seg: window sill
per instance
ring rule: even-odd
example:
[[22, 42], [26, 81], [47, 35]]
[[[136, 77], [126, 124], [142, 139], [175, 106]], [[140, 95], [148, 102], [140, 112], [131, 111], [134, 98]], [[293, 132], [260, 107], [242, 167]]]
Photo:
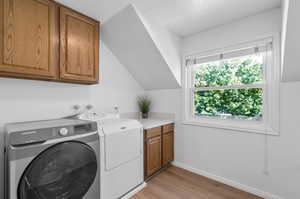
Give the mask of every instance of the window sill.
[[261, 134], [268, 135], [279, 136], [279, 132], [271, 128], [267, 125], [265, 125], [260, 122], [241, 122], [244, 124], [236, 124], [240, 122], [233, 122], [221, 120], [208, 120], [208, 119], [204, 121], [197, 119], [192, 119], [190, 120], [186, 120], [182, 121], [182, 124], [185, 125], [199, 126], [203, 127], [220, 129], [237, 131], [239, 132], [243, 132]]

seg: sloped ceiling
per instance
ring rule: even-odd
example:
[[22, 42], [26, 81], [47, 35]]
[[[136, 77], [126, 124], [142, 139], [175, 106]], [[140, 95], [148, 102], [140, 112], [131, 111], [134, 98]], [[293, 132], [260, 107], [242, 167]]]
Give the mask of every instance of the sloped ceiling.
[[286, 82], [293, 81], [300, 81], [300, 66], [299, 62], [300, 48], [300, 28], [299, 24], [300, 14], [299, 10], [300, 10], [300, 0], [284, 0], [282, 5], [283, 17], [282, 41], [282, 81]]
[[[101, 36], [102, 40], [106, 44], [119, 60], [128, 70], [133, 76], [146, 90], [157, 89], [171, 89], [180, 87], [180, 53], [178, 52], [179, 46], [175, 45], [171, 42], [169, 42], [168, 48], [162, 48], [164, 41], [158, 39], [160, 39], [159, 35], [154, 34], [155, 30], [148, 30], [152, 27], [145, 22], [132, 5], [129, 5], [108, 20], [102, 25]], [[169, 67], [167, 60], [173, 60], [171, 64]], [[170, 35], [168, 33], [163, 35], [167, 37], [166, 42]], [[163, 42], [158, 46], [157, 42]], [[173, 51], [173, 53], [168, 53], [169, 51]]]
[[182, 37], [186, 37], [205, 30], [225, 24], [248, 16], [252, 16], [265, 11], [280, 7], [280, 0], [56, 0], [66, 5], [73, 5], [73, 8], [98, 19], [102, 22], [104, 22], [119, 11], [129, 4], [133, 4], [142, 15], [146, 19], [153, 24], [170, 29], [173, 32]]

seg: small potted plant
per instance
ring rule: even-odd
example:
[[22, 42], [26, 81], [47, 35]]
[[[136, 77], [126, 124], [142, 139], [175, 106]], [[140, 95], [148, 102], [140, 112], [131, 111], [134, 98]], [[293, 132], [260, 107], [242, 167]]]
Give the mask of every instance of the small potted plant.
[[142, 118], [144, 119], [148, 118], [148, 114], [150, 110], [151, 100], [146, 96], [142, 96], [138, 98], [138, 104], [140, 111], [142, 114]]

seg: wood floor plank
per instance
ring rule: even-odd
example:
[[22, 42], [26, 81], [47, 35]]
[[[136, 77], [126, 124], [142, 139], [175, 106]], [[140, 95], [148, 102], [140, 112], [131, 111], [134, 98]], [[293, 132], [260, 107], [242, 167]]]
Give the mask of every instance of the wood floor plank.
[[199, 175], [193, 173], [176, 167], [172, 166], [157, 176], [148, 181], [147, 186], [142, 190], [130, 199], [262, 199], [262, 198], [221, 183]]

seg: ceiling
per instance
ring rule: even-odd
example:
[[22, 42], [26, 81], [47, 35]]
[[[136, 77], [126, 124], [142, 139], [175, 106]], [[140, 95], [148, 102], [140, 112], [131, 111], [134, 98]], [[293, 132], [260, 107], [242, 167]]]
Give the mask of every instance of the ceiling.
[[82, 1], [74, 0], [57, 0], [60, 2], [69, 5], [104, 22], [120, 10], [129, 4], [133, 4], [144, 18], [149, 22], [155, 25], [168, 28], [175, 33], [183, 37], [220, 25], [242, 18], [275, 8], [280, 7], [281, 3], [281, 0], [86, 0]]

